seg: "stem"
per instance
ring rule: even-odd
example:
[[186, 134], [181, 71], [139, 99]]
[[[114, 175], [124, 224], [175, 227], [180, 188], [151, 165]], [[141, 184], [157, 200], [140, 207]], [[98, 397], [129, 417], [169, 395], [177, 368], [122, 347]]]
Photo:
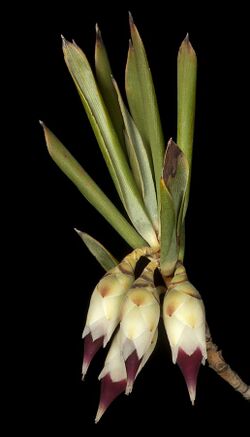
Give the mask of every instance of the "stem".
[[250, 386], [243, 382], [237, 373], [233, 370], [231, 368], [225, 361], [222, 355], [222, 352], [220, 351], [215, 343], [213, 343], [208, 325], [206, 331], [207, 355], [207, 360], [211, 368], [221, 377], [226, 381], [247, 400], [250, 400]]
[[148, 257], [153, 259], [158, 257], [159, 259], [159, 246], [158, 248], [154, 247], [146, 246], [145, 247], [141, 247], [134, 250], [126, 257], [125, 258], [129, 263], [135, 266], [136, 264], [142, 256]]

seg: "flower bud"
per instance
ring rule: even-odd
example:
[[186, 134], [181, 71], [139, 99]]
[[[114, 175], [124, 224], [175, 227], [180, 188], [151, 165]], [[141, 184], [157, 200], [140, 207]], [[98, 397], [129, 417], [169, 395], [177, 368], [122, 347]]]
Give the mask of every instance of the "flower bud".
[[126, 293], [134, 281], [134, 271], [138, 260], [142, 255], [146, 255], [152, 253], [152, 248], [148, 247], [136, 249], [123, 259], [121, 263], [106, 273], [104, 277], [100, 280], [92, 294], [85, 327], [83, 332], [84, 344], [84, 354], [82, 370], [82, 378], [83, 380], [92, 359], [101, 346], [105, 347], [107, 343], [110, 339], [114, 331], [120, 320], [121, 307]]
[[[158, 336], [158, 328], [155, 332], [154, 336], [151, 342], [149, 347], [145, 353], [141, 361], [137, 372], [136, 375], [135, 379], [136, 379], [138, 375], [141, 371], [150, 357], [154, 350], [157, 342]], [[126, 394], [129, 394], [131, 391], [130, 392], [126, 391]]]
[[97, 423], [108, 407], [115, 398], [120, 394], [125, 391], [127, 383], [127, 374], [124, 360], [121, 352], [120, 343], [120, 330], [116, 335], [113, 340], [105, 361], [104, 367], [102, 371], [99, 376], [99, 379], [101, 379], [101, 389], [100, 400], [98, 409], [95, 421]]
[[175, 275], [168, 286], [168, 291], [165, 296], [163, 306], [163, 315], [164, 323], [172, 352], [173, 362], [178, 364], [182, 372], [186, 382], [192, 404], [194, 403], [196, 392], [196, 385], [199, 368], [201, 361], [204, 365], [207, 356], [206, 351], [205, 328], [205, 309], [199, 293], [193, 285], [188, 280], [183, 265], [176, 269]]
[[122, 309], [122, 313], [120, 325], [120, 337], [122, 354], [125, 362], [127, 373], [127, 381], [126, 394], [130, 393], [139, 368], [145, 355], [149, 349], [156, 331], [158, 325], [160, 314], [159, 298], [153, 280], [153, 276], [156, 265], [153, 261], [144, 270], [141, 276], [136, 280], [126, 296]]
[[111, 337], [120, 319], [121, 306], [125, 296], [125, 294], [132, 284], [134, 280], [134, 269], [125, 259], [119, 265], [112, 269], [100, 280], [92, 294], [85, 327], [83, 332], [84, 344], [84, 355], [82, 371], [83, 379], [93, 357], [97, 351], [102, 345], [105, 346]]
[[[95, 420], [96, 424], [98, 422], [106, 410], [115, 398], [125, 391], [127, 384], [127, 373], [125, 364], [121, 349], [121, 345], [120, 338], [121, 331], [119, 330], [113, 340], [109, 351], [105, 361], [104, 367], [102, 371], [99, 376], [99, 378], [101, 381], [101, 387], [100, 400], [97, 413]], [[157, 342], [158, 330], [156, 330], [155, 334], [148, 349], [144, 355], [141, 361], [140, 365], [136, 374], [136, 378], [139, 373], [146, 363], [153, 351]]]

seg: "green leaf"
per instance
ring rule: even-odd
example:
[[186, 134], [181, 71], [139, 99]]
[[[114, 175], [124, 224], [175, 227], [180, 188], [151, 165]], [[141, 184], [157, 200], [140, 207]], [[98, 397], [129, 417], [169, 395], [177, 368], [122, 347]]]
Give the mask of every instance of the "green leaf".
[[158, 241], [155, 232], [148, 216], [145, 210], [142, 199], [137, 188], [124, 153], [120, 144], [106, 108], [95, 81], [92, 71], [85, 55], [75, 43], [73, 44], [63, 40], [63, 49], [66, 63], [74, 81], [94, 131], [101, 150], [121, 199], [131, 221], [136, 229], [143, 238], [147, 241], [150, 246], [154, 247], [158, 245]]
[[197, 61], [196, 54], [191, 44], [187, 35], [181, 45], [178, 53], [177, 66], [177, 144], [184, 153], [188, 161], [190, 171], [189, 176], [188, 188], [185, 202], [186, 204], [185, 208], [187, 209], [189, 196], [191, 172], [192, 158], [192, 154], [194, 131], [195, 112], [196, 90], [197, 66]]
[[98, 241], [92, 237], [88, 234], [77, 229], [75, 229], [75, 230], [87, 247], [92, 254], [106, 271], [107, 271], [114, 267], [119, 263], [106, 248]]
[[126, 69], [126, 91], [129, 105], [132, 116], [138, 128], [146, 147], [150, 147], [152, 154], [157, 194], [158, 200], [160, 197], [160, 181], [162, 170], [164, 150], [164, 141], [154, 86], [145, 50], [142, 40], [130, 14], [130, 26], [132, 42], [130, 45]]
[[58, 166], [76, 186], [83, 195], [125, 240], [131, 247], [135, 248], [145, 246], [145, 242], [132, 226], [128, 222], [98, 186], [69, 152], [52, 132], [42, 123], [41, 123], [43, 127], [47, 146], [49, 154]]
[[100, 29], [96, 23], [96, 33], [95, 56], [95, 67], [97, 82], [100, 91], [112, 121], [120, 143], [125, 150], [125, 144], [123, 132], [124, 126], [123, 120], [119, 106], [116, 92], [115, 91], [112, 80], [112, 73], [108, 56], [101, 34]]
[[161, 205], [161, 212], [160, 216], [161, 220], [161, 247], [160, 266], [162, 275], [167, 276], [172, 275], [178, 257], [178, 253], [176, 235], [176, 217], [174, 203], [171, 195], [168, 190], [166, 186], [163, 178], [162, 177], [160, 183]]
[[142, 96], [140, 79], [138, 73], [135, 52], [133, 45], [131, 40], [129, 40], [129, 47], [126, 67], [125, 72], [125, 82], [126, 94], [129, 106], [130, 111], [135, 122], [138, 128], [149, 156], [152, 160], [152, 158], [145, 120], [145, 114], [143, 96]]
[[189, 167], [187, 159], [182, 151], [174, 141], [171, 138], [168, 143], [164, 159], [163, 176], [164, 182], [171, 195], [173, 202], [175, 212], [176, 220], [176, 225], [177, 239], [179, 239], [180, 234], [186, 211], [184, 208], [185, 197], [188, 184], [189, 172]]
[[136, 155], [135, 150], [128, 135], [126, 130], [124, 130], [125, 144], [126, 144], [128, 156], [134, 178], [137, 186], [142, 196], [143, 196], [143, 182], [139, 163]]
[[184, 260], [185, 248], [185, 221], [183, 221], [180, 232], [179, 245], [179, 249], [178, 260], [182, 262], [182, 264]]
[[146, 209], [153, 225], [155, 230], [159, 233], [159, 222], [157, 202], [155, 188], [150, 164], [146, 150], [140, 134], [137, 128], [124, 103], [116, 82], [113, 80], [115, 89], [117, 93], [119, 103], [126, 131], [126, 136], [127, 140], [126, 143], [131, 166], [136, 182], [137, 180], [138, 187], [142, 195]]
[[184, 232], [185, 204], [185, 197], [188, 184], [189, 168], [187, 160], [184, 154], [178, 146], [171, 138], [168, 143], [164, 159], [163, 176], [161, 186], [161, 200], [162, 204], [161, 209], [161, 271], [167, 276], [173, 273], [173, 270], [178, 259], [182, 261], [184, 254]]
[[[112, 178], [115, 186], [122, 201], [124, 204], [124, 200], [122, 197], [122, 192], [120, 188], [120, 184], [116, 172], [115, 167], [110, 155], [103, 133], [100, 128], [97, 118], [90, 104], [90, 101], [92, 104], [91, 93], [97, 102], [104, 106], [104, 104], [100, 95], [90, 66], [83, 52], [75, 44], [71, 44], [63, 38], [63, 49], [66, 63], [73, 79], [82, 102], [91, 125], [97, 140], [106, 163]], [[107, 133], [109, 129], [112, 130], [111, 122], [107, 112], [106, 118], [107, 124], [106, 125]], [[81, 82], [84, 82], [84, 91], [86, 87], [87, 93], [83, 92], [81, 86]], [[78, 80], [78, 74], [81, 74], [82, 69], [82, 75], [81, 80]], [[119, 142], [117, 148], [119, 153]], [[88, 100], [88, 94], [90, 94], [89, 101]], [[103, 111], [100, 110], [100, 116]], [[112, 135], [116, 135], [114, 131]], [[105, 109], [104, 111], [104, 118], [105, 116]]]

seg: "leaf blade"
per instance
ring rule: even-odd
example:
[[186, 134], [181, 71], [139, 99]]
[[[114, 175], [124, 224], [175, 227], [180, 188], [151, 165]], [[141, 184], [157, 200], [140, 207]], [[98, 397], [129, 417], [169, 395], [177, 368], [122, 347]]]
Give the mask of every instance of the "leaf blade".
[[177, 60], [177, 143], [186, 156], [191, 170], [192, 156], [192, 152], [194, 132], [195, 113], [196, 93], [197, 65], [197, 61], [196, 54], [189, 40], [188, 33], [179, 49]]
[[128, 138], [127, 145], [128, 151], [128, 155], [130, 159], [132, 169], [135, 173], [134, 177], [139, 179], [139, 186], [145, 205], [147, 211], [156, 232], [159, 233], [159, 222], [157, 201], [154, 182], [149, 160], [148, 155], [140, 134], [137, 128], [124, 103], [118, 87], [114, 80], [114, 86], [118, 96], [118, 100], [123, 118], [124, 124]]
[[95, 120], [94, 126], [98, 128], [100, 135], [97, 135], [97, 140], [101, 139], [99, 143], [101, 150], [106, 161], [120, 197], [132, 223], [140, 235], [147, 241], [150, 246], [154, 247], [158, 246], [158, 240], [149, 218], [146, 212], [140, 195], [137, 189], [125, 156], [114, 129], [108, 113], [98, 89], [91, 69], [86, 57], [79, 47], [75, 44], [64, 41], [63, 48], [65, 60], [71, 75], [77, 86], [78, 92], [80, 92], [82, 100], [85, 104], [85, 109], [90, 119]]
[[[196, 98], [197, 63], [196, 54], [189, 40], [188, 33], [179, 49], [177, 61], [177, 143], [187, 157], [189, 168], [189, 177], [186, 195], [185, 196], [183, 208], [184, 212], [183, 215], [185, 216], [188, 206], [190, 191], [192, 160], [192, 155], [194, 132]], [[180, 256], [183, 260], [185, 252], [185, 224], [183, 223], [181, 234]]]
[[184, 235], [185, 202], [185, 198], [188, 186], [189, 170], [188, 162], [184, 154], [175, 142], [171, 138], [168, 143], [164, 159], [163, 175], [161, 183], [161, 200], [162, 204], [161, 213], [161, 266], [163, 273], [168, 275], [173, 273], [173, 270], [178, 259], [183, 261], [184, 251]]
[[95, 68], [97, 83], [109, 113], [112, 121], [120, 143], [125, 150], [125, 144], [123, 132], [124, 127], [123, 120], [118, 102], [117, 95], [114, 88], [112, 80], [112, 72], [108, 56], [102, 37], [100, 30], [96, 23], [96, 33], [95, 56]]
[[[149, 66], [145, 49], [141, 38], [137, 28], [135, 25], [131, 14], [129, 14], [130, 29], [134, 53], [134, 65], [130, 67], [127, 64], [127, 85], [126, 90], [130, 108], [132, 115], [139, 130], [143, 132], [142, 136], [145, 144], [149, 144], [152, 155], [154, 170], [157, 195], [158, 201], [160, 198], [160, 181], [162, 170], [164, 151], [164, 140], [159, 112], [156, 95], [151, 72]], [[131, 81], [131, 73], [128, 72], [129, 68], [133, 70], [134, 79], [139, 86], [140, 94], [140, 100], [133, 109], [134, 97], [131, 98], [131, 91], [133, 94], [133, 83], [128, 83], [129, 77]], [[142, 111], [141, 115], [138, 116], [138, 110]]]
[[141, 246], [145, 246], [145, 241], [127, 221], [123, 216], [87, 173], [58, 139], [44, 124], [42, 124], [44, 132], [47, 147], [50, 155], [57, 165], [76, 186], [83, 195], [124, 239], [130, 246], [135, 248]]
[[131, 40], [130, 39], [126, 66], [125, 73], [125, 84], [126, 94], [131, 114], [139, 130], [148, 153], [152, 162], [152, 157], [150, 147], [148, 140], [148, 136], [146, 130], [144, 116], [144, 106], [143, 99], [141, 91], [141, 85], [138, 74], [136, 60], [135, 51]]
[[162, 275], [167, 276], [171, 275], [173, 273], [175, 265], [177, 261], [178, 254], [177, 250], [176, 231], [176, 218], [174, 205], [173, 200], [166, 186], [163, 178], [162, 177], [160, 183], [161, 205], [161, 212], [160, 216], [161, 220], [161, 243], [160, 266]]
[[75, 228], [75, 230], [79, 236], [85, 244], [94, 257], [95, 257], [102, 267], [107, 271], [114, 267], [118, 264], [118, 259], [117, 261], [110, 252], [97, 240], [88, 234], [79, 230]]
[[182, 225], [184, 221], [186, 210], [184, 207], [185, 203], [186, 193], [188, 185], [189, 175], [189, 167], [188, 162], [185, 155], [175, 142], [171, 138], [168, 143], [164, 159], [163, 176], [164, 182], [172, 197], [175, 211], [176, 219], [176, 225], [177, 239], [179, 239]]
[[124, 132], [125, 139], [125, 143], [127, 148], [128, 158], [130, 162], [131, 168], [132, 171], [138, 188], [143, 198], [143, 182], [141, 174], [139, 162], [136, 155], [133, 145], [131, 142], [130, 138], [128, 135], [126, 129]]

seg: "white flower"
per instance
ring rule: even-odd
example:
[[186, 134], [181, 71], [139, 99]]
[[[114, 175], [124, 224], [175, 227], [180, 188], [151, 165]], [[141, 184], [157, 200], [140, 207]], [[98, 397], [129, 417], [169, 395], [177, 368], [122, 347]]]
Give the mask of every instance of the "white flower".
[[126, 394], [130, 393], [139, 368], [150, 348], [159, 322], [160, 312], [159, 299], [155, 288], [149, 284], [146, 286], [138, 286], [141, 280], [140, 277], [135, 283], [132, 289], [127, 294], [122, 310], [122, 316], [120, 324], [120, 333], [121, 349], [127, 371], [127, 383]]
[[101, 389], [100, 400], [98, 410], [96, 415], [95, 422], [97, 423], [108, 407], [115, 398], [120, 394], [125, 391], [127, 383], [127, 375], [125, 363], [121, 352], [120, 345], [120, 330], [116, 335], [113, 340], [105, 361], [104, 367], [102, 371], [99, 376], [99, 379], [101, 379]]
[[192, 403], [194, 403], [196, 391], [196, 384], [200, 363], [204, 364], [207, 356], [206, 350], [205, 327], [205, 309], [199, 293], [193, 285], [187, 279], [179, 283], [175, 275], [173, 283], [170, 283], [168, 291], [165, 296], [163, 306], [163, 315], [164, 323], [171, 348], [173, 362], [178, 364], [183, 374], [187, 384]]
[[110, 339], [114, 331], [120, 320], [121, 307], [126, 293], [134, 281], [134, 273], [133, 269], [129, 263], [123, 261], [123, 262], [108, 272], [100, 281], [92, 294], [85, 327], [83, 333], [83, 338], [85, 338], [84, 347], [84, 355], [82, 372], [83, 378], [93, 357], [97, 351], [103, 344], [104, 348]]
[[94, 341], [100, 337], [104, 337], [104, 346], [106, 345], [114, 331], [119, 321], [120, 311], [125, 294], [134, 280], [134, 275], [128, 275], [111, 273], [107, 276], [104, 276], [98, 284], [92, 294], [85, 327], [83, 333], [83, 337], [90, 333]]
[[[127, 384], [127, 372], [125, 362], [122, 354], [120, 337], [122, 332], [119, 329], [113, 340], [105, 361], [104, 367], [99, 376], [101, 383], [101, 387], [100, 400], [95, 420], [96, 424], [98, 422], [106, 410], [115, 398], [125, 391]], [[136, 378], [148, 360], [154, 349], [157, 341], [158, 332], [157, 329], [148, 349], [144, 355], [141, 361], [135, 377]]]

